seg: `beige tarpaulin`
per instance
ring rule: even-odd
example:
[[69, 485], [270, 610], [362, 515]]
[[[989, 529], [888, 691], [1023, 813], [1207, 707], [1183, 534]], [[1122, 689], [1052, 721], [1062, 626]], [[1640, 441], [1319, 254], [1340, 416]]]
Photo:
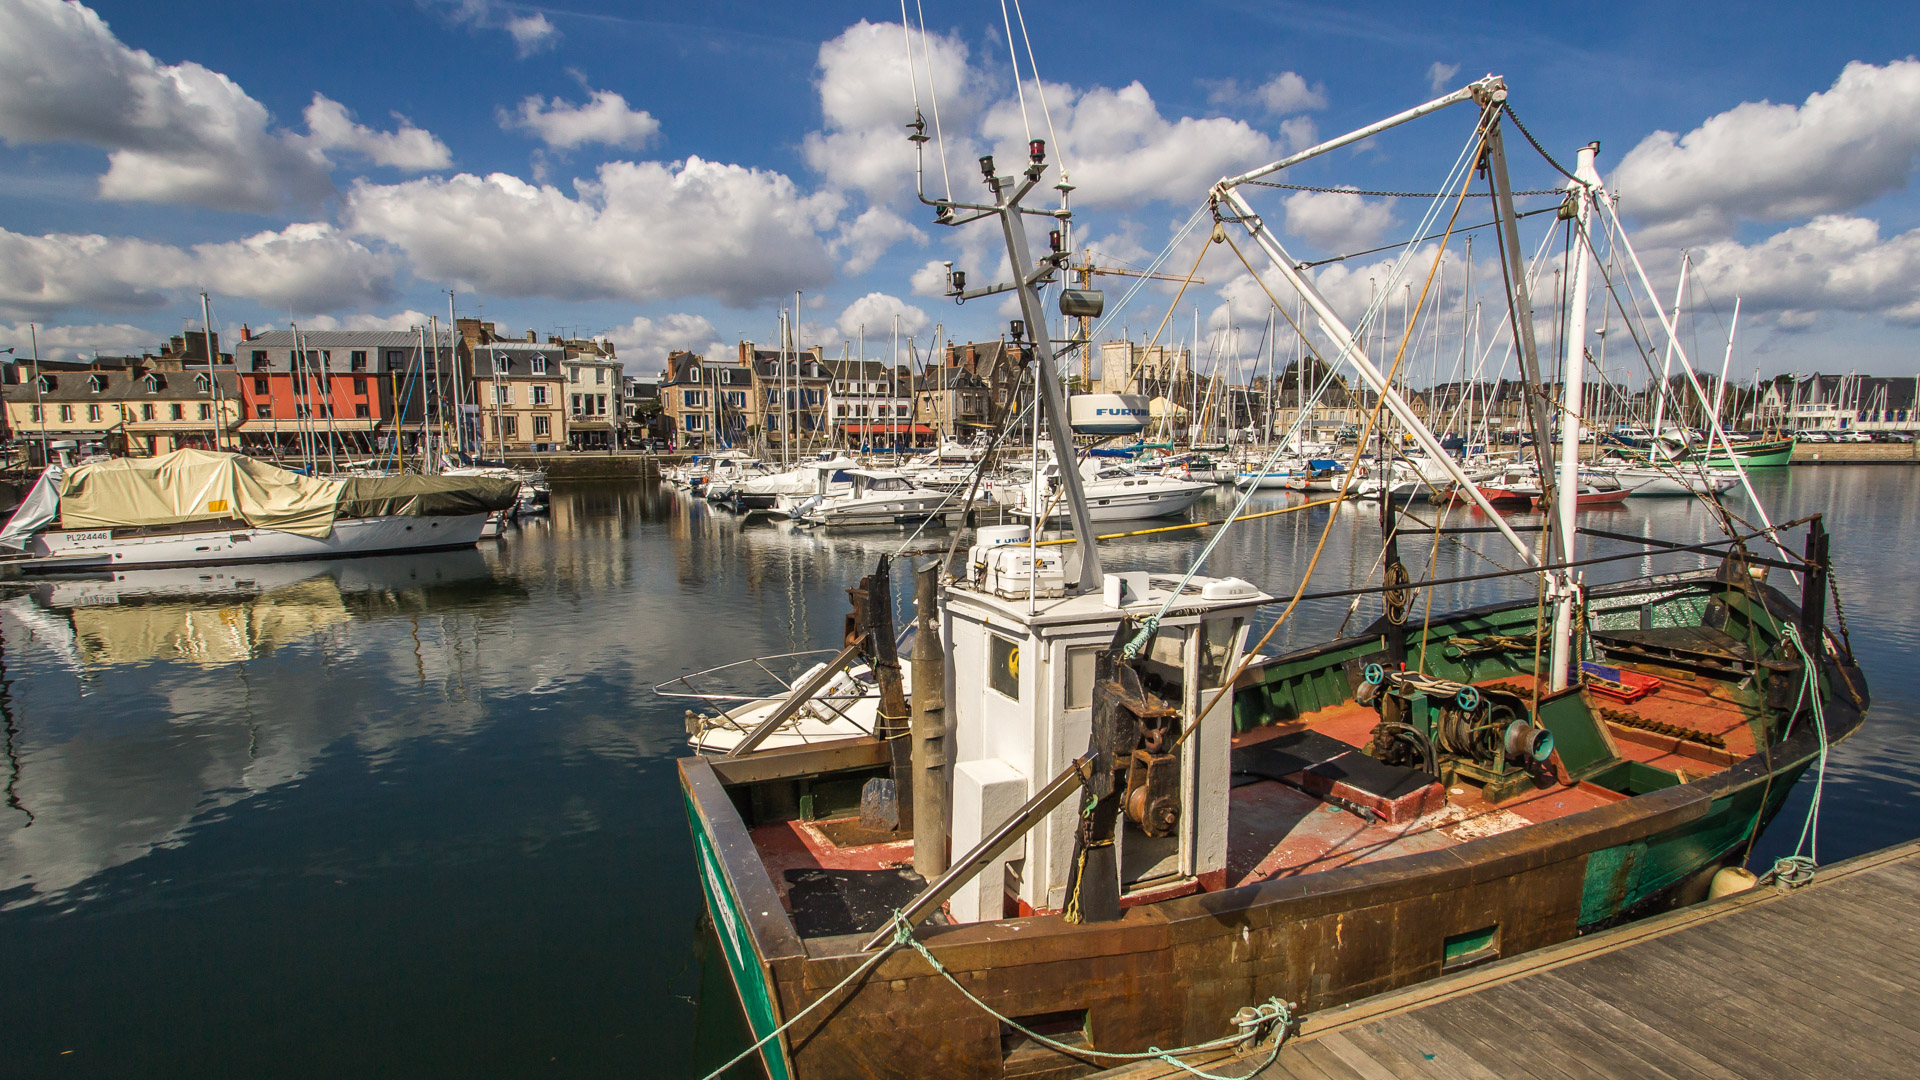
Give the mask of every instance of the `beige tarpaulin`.
[[239, 455], [184, 449], [151, 459], [118, 458], [74, 467], [61, 479], [59, 510], [62, 529], [79, 529], [148, 526], [235, 518], [252, 526], [323, 538], [331, 533], [341, 484], [295, 473]]

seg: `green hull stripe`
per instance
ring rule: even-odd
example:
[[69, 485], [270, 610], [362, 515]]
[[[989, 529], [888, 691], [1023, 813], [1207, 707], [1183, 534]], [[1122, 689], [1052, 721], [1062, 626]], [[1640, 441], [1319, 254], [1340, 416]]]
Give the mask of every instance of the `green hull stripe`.
[[[722, 864], [713, 849], [701, 817], [689, 797], [687, 810], [700, 870], [700, 880], [734, 984], [754, 1038], [758, 1040], [775, 1030], [779, 1024], [762, 968], [747, 935], [745, 920], [729, 887]], [[779, 1039], [773, 1039], [763, 1047], [761, 1055], [771, 1080], [790, 1080], [790, 1074]]]

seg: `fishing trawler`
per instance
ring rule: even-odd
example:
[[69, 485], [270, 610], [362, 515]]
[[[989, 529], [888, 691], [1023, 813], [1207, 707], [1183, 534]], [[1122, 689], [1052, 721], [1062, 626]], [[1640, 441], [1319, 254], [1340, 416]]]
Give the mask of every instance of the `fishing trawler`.
[[112, 458], [66, 467], [50, 465], [0, 533], [0, 544], [26, 554], [16, 565], [25, 572], [136, 567], [187, 566], [324, 558], [465, 547], [478, 543], [492, 513], [513, 507], [520, 483], [511, 479], [411, 475], [323, 478], [296, 473], [237, 454], [184, 449], [152, 459]]
[[[909, 689], [893, 623], [888, 561], [855, 588], [840, 653], [764, 709], [725, 753], [682, 758], [678, 768], [705, 897], [760, 1061], [773, 1078], [1078, 1075], [1138, 1055], [1191, 1059], [1283, 1035], [1294, 1017], [1552, 943], [1742, 881], [1737, 869], [1802, 774], [1863, 722], [1869, 693], [1845, 635], [1825, 626], [1830, 563], [1820, 518], [1777, 524], [1694, 545], [1652, 540], [1625, 556], [1580, 553], [1578, 423], [1549, 457], [1541, 395], [1529, 395], [1541, 476], [1554, 478], [1540, 543], [1523, 540], [1448, 456], [1254, 207], [1246, 185], [1426, 115], [1467, 104], [1477, 115], [1443, 192], [1487, 177], [1517, 312], [1510, 326], [1529, 382], [1540, 372], [1503, 137], [1514, 126], [1503, 80], [1489, 76], [1409, 111], [1214, 186], [1215, 238], [1250, 237], [1378, 400], [1369, 426], [1385, 411], [1526, 564], [1472, 577], [1538, 579], [1542, 596], [1411, 618], [1419, 593], [1470, 578], [1415, 580], [1399, 556], [1396, 505], [1383, 503], [1380, 584], [1315, 592], [1302, 576], [1273, 628], [1304, 601], [1372, 595], [1383, 614], [1360, 632], [1276, 656], [1250, 637], [1276, 596], [1233, 576], [1105, 571], [1077, 469], [1061, 473], [1072, 546], [1040, 548], [1031, 537], [976, 544], [960, 567], [937, 562], [917, 571]], [[993, 218], [1004, 228], [1014, 282], [962, 295], [1015, 291], [1032, 334], [1041, 406], [1061, 461], [1074, 455], [1038, 285], [1067, 255], [1032, 263], [1020, 215], [1047, 166], [1038, 140], [1024, 170], [1007, 177], [983, 161], [990, 202], [934, 201], [942, 224]], [[850, 664], [872, 674], [873, 733], [762, 748]], [[1718, 554], [1710, 568], [1586, 586], [1580, 568], [1662, 552]], [[1611, 207], [1587, 146], [1565, 191], [1572, 236]], [[1572, 296], [1586, 297], [1589, 248], [1575, 249]], [[1569, 307], [1569, 350], [1584, 343], [1584, 307]], [[1566, 400], [1580, 402], [1578, 353], [1565, 367]]]

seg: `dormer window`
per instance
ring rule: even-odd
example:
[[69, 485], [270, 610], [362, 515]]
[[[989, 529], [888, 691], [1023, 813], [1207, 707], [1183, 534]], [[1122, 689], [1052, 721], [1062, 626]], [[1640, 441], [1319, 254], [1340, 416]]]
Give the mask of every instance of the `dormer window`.
[[57, 381], [53, 375], [43, 374], [38, 377], [37, 382], [38, 388], [40, 392], [51, 392], [57, 387]]
[[547, 374], [547, 359], [544, 354], [535, 353], [530, 359], [530, 374], [539, 375]]
[[166, 385], [163, 377], [156, 373], [149, 373], [143, 380], [146, 392], [150, 394], [159, 392]]
[[268, 366], [268, 354], [266, 350], [253, 350], [251, 354], [251, 368], [255, 371], [259, 371], [266, 370]]
[[107, 383], [107, 377], [103, 374], [97, 373], [89, 377], [88, 383], [89, 383], [90, 392], [97, 394], [105, 390]]

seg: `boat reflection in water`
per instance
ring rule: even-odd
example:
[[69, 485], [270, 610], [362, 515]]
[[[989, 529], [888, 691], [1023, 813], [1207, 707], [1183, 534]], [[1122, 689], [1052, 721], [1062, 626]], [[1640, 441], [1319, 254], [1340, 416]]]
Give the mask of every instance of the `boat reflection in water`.
[[77, 667], [170, 662], [217, 665], [236, 663], [305, 639], [362, 614], [422, 610], [432, 605], [429, 593], [491, 582], [493, 571], [479, 550], [459, 550], [450, 552], [337, 560], [138, 570], [46, 582], [5, 606], [6, 613], [23, 623]]

